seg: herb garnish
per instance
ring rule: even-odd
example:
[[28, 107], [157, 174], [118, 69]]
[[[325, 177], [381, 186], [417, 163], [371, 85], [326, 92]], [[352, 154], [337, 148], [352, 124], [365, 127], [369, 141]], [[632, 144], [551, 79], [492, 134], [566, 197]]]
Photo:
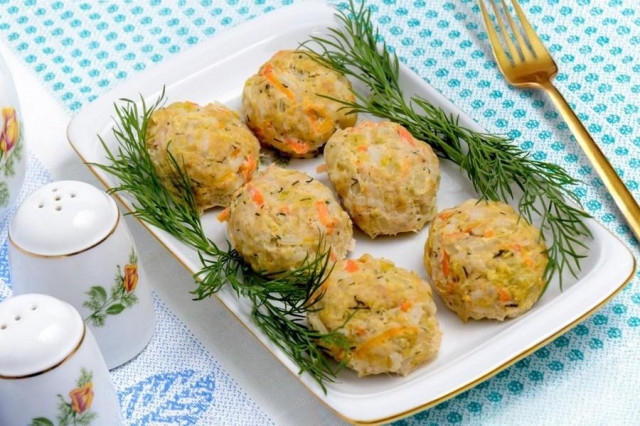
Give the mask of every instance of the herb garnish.
[[318, 257], [314, 260], [307, 259], [301, 267], [291, 271], [273, 274], [267, 274], [253, 271], [236, 250], [227, 241], [227, 247], [221, 248], [205, 235], [190, 180], [180, 161], [167, 152], [172, 170], [171, 182], [176, 190], [172, 191], [166, 189], [156, 171], [146, 146], [146, 133], [151, 114], [165, 102], [164, 89], [157, 101], [149, 106], [141, 99], [141, 110], [133, 100], [122, 99], [123, 105], [115, 105], [116, 117], [113, 132], [118, 147], [112, 151], [100, 136], [100, 139], [110, 164], [92, 164], [119, 179], [119, 183], [108, 192], [127, 193], [134, 197], [132, 214], [149, 224], [165, 231], [197, 251], [203, 268], [193, 276], [199, 283], [194, 293], [198, 301], [214, 294], [228, 281], [237, 295], [248, 298], [252, 305], [251, 316], [262, 331], [300, 367], [300, 373], [307, 372], [316, 380], [326, 393], [324, 381], [333, 381], [346, 362], [336, 364], [326, 356], [320, 346], [338, 346], [349, 352], [349, 346], [345, 337], [336, 330], [325, 334], [312, 330], [306, 326], [306, 311], [323, 296], [320, 288], [332, 266], [329, 260], [329, 249], [321, 242], [318, 247]]
[[[551, 233], [553, 240], [548, 249], [550, 261], [545, 272], [547, 284], [553, 275], [567, 269], [574, 275], [579, 271], [580, 248], [587, 248], [580, 238], [592, 235], [583, 222], [589, 215], [564, 200], [579, 201], [568, 187], [578, 182], [557, 165], [531, 159], [527, 152], [511, 144], [509, 139], [475, 132], [460, 126], [457, 118], [417, 96], [405, 101], [399, 82], [399, 62], [396, 55], [390, 53], [385, 44], [378, 45], [378, 32], [372, 24], [370, 11], [362, 6], [358, 10], [351, 0], [349, 8], [337, 14], [345, 29], [330, 28], [328, 38], [311, 37], [318, 50], [313, 50], [309, 42], [304, 44], [320, 62], [363, 83], [371, 93], [364, 95], [355, 92], [356, 102], [352, 103], [336, 100], [354, 112], [367, 113], [402, 124], [416, 137], [429, 143], [440, 157], [454, 161], [469, 178], [483, 199], [508, 200], [513, 199], [512, 184], [523, 191], [519, 206], [520, 213], [530, 221], [534, 213], [542, 216], [542, 229]], [[212, 296], [228, 281], [237, 295], [248, 298], [252, 305], [252, 318], [264, 333], [300, 367], [300, 373], [309, 372], [326, 393], [324, 382], [333, 380], [346, 363], [347, 356], [340, 364], [334, 364], [320, 348], [335, 346], [350, 350], [346, 337], [337, 330], [324, 334], [312, 330], [306, 326], [306, 315], [310, 307], [322, 297], [321, 284], [330, 270], [329, 251], [320, 243], [317, 260], [305, 261], [301, 268], [281, 274], [266, 274], [254, 271], [228, 242], [226, 248], [220, 248], [204, 234], [190, 180], [179, 161], [168, 152], [172, 170], [171, 182], [177, 191], [168, 191], [156, 172], [146, 147], [146, 133], [150, 115], [165, 102], [164, 90], [157, 101], [149, 106], [141, 98], [140, 109], [134, 100], [122, 99], [123, 106], [115, 105], [116, 117], [113, 132], [118, 146], [113, 152], [100, 137], [110, 164], [92, 164], [119, 179], [119, 184], [109, 191], [127, 193], [134, 197], [132, 213], [141, 220], [167, 232], [198, 252], [202, 268], [194, 277], [199, 283], [194, 293], [197, 301]]]
[[520, 214], [530, 222], [536, 214], [542, 218], [541, 229], [552, 236], [547, 249], [549, 261], [545, 271], [546, 289], [552, 277], [557, 274], [562, 288], [562, 273], [567, 268], [575, 277], [580, 270], [580, 260], [585, 257], [586, 244], [581, 240], [592, 235], [583, 220], [591, 216], [572, 204], [581, 204], [570, 187], [579, 182], [558, 165], [532, 159], [529, 153], [512, 144], [510, 139], [494, 135], [479, 133], [459, 125], [457, 116], [450, 115], [419, 96], [405, 97], [399, 82], [399, 61], [397, 55], [390, 52], [385, 43], [379, 43], [380, 37], [371, 20], [371, 11], [363, 3], [357, 8], [351, 0], [347, 8], [338, 12], [336, 16], [342, 24], [341, 28], [329, 28], [327, 37], [311, 36], [310, 40], [302, 44], [318, 62], [352, 78], [366, 87], [370, 93], [364, 94], [353, 91], [357, 101], [351, 102], [334, 99], [353, 113], [366, 113], [401, 124], [417, 138], [430, 144], [439, 157], [452, 161], [467, 175], [482, 199], [508, 201], [514, 199], [513, 185], [523, 192], [518, 205]]

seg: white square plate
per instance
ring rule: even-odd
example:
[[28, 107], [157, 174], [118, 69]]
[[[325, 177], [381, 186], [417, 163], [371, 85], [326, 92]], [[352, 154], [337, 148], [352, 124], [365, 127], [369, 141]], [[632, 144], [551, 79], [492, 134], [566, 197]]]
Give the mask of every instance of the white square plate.
[[[595, 221], [589, 220], [588, 225], [594, 235], [588, 258], [584, 260], [579, 279], [567, 279], [562, 293], [555, 281], [533, 309], [521, 317], [503, 322], [489, 321], [474, 321], [464, 324], [437, 299], [439, 321], [444, 334], [438, 358], [406, 377], [382, 376], [358, 378], [351, 371], [343, 371], [335, 383], [328, 383], [326, 395], [310, 376], [304, 374], [298, 377], [319, 399], [348, 421], [362, 423], [389, 421], [439, 403], [491, 376], [561, 334], [605, 303], [629, 281], [635, 268], [635, 260], [624, 244]], [[244, 81], [278, 50], [295, 48], [311, 34], [322, 35], [328, 26], [338, 26], [333, 9], [321, 3], [306, 3], [282, 9], [246, 23], [199, 45], [127, 81], [91, 104], [75, 117], [68, 127], [69, 140], [82, 159], [89, 163], [103, 163], [107, 160], [96, 135], [101, 135], [110, 146], [115, 146], [112, 130], [113, 104], [121, 98], [139, 99], [139, 93], [148, 101], [154, 100], [166, 84], [168, 102], [187, 100], [200, 103], [219, 101], [239, 111]], [[358, 232], [354, 258], [366, 253], [390, 259], [398, 265], [415, 271], [427, 279], [421, 256], [428, 232], [425, 228], [420, 233], [370, 240]], [[225, 286], [216, 296], [288, 370], [297, 375], [299, 369], [250, 320], [250, 306]], [[458, 173], [455, 166], [443, 160], [441, 185], [438, 195], [438, 210], [477, 196], [467, 179]], [[462, 125], [480, 130], [479, 126], [411, 71], [402, 67], [401, 79], [406, 92], [424, 97], [461, 118]], [[147, 226], [163, 245], [193, 273], [201, 267], [196, 252], [161, 230]], [[206, 212], [203, 219], [207, 233], [218, 244], [226, 241], [226, 226], [216, 221], [217, 210]], [[317, 176], [314, 168], [323, 161], [319, 159], [291, 161], [290, 167], [301, 169], [329, 185], [326, 175]], [[92, 170], [109, 189], [116, 184], [113, 177], [92, 166]], [[131, 198], [119, 197], [127, 207], [131, 207]]]

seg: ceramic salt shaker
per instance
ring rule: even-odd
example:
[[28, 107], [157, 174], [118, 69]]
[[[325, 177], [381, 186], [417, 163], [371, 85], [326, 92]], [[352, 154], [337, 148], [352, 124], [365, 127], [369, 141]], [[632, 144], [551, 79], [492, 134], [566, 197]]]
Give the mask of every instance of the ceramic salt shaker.
[[112, 369], [130, 360], [142, 351], [151, 339], [154, 327], [154, 315], [150, 287], [136, 251], [132, 237], [113, 199], [104, 192], [89, 184], [77, 181], [59, 181], [45, 185], [27, 197], [17, 210], [9, 226], [9, 258], [12, 283], [16, 294], [33, 293], [47, 294], [68, 302], [78, 310], [95, 335], [108, 367]]
[[123, 424], [118, 399], [105, 363], [92, 333], [85, 325], [79, 313], [69, 304], [47, 295], [35, 294], [26, 294], [7, 299], [0, 304], [0, 425], [36, 425], [79, 424], [95, 426], [110, 426]]

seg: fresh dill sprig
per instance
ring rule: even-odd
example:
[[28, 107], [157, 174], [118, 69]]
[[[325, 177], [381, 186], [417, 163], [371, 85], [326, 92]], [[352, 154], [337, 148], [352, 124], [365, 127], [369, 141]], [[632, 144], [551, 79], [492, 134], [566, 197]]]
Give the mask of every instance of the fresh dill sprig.
[[336, 330], [323, 334], [310, 329], [306, 323], [306, 314], [310, 307], [322, 297], [321, 285], [331, 269], [329, 258], [330, 249], [319, 243], [318, 256], [313, 260], [308, 259], [297, 269], [276, 274], [264, 274], [253, 270], [227, 241], [227, 247], [220, 247], [205, 235], [189, 177], [180, 161], [167, 151], [172, 173], [170, 180], [175, 189], [169, 191], [157, 173], [146, 146], [146, 135], [150, 117], [155, 110], [165, 103], [164, 89], [158, 100], [149, 106], [141, 97], [140, 108], [134, 100], [122, 99], [122, 105], [115, 104], [116, 117], [113, 133], [118, 145], [113, 151], [100, 136], [109, 164], [92, 164], [117, 178], [118, 184], [108, 191], [128, 194], [133, 197], [132, 214], [145, 222], [165, 231], [197, 251], [202, 267], [194, 276], [199, 285], [193, 293], [198, 301], [217, 293], [227, 281], [238, 296], [247, 297], [252, 305], [251, 316], [261, 330], [299, 366], [301, 374], [308, 371], [326, 393], [325, 382], [333, 380], [345, 364], [332, 362], [322, 350], [322, 346], [336, 345], [348, 352], [349, 348], [345, 337]]
[[356, 99], [353, 103], [333, 98], [351, 112], [366, 113], [401, 124], [417, 138], [430, 144], [439, 157], [453, 161], [467, 175], [481, 199], [509, 201], [516, 198], [512, 188], [517, 187], [523, 192], [518, 205], [520, 214], [531, 222], [536, 214], [541, 217], [541, 229], [552, 236], [547, 249], [549, 260], [545, 271], [546, 289], [553, 276], [558, 275], [562, 289], [562, 271], [569, 270], [574, 277], [580, 271], [580, 260], [586, 256], [582, 253], [587, 249], [583, 239], [592, 235], [584, 221], [589, 215], [572, 204], [580, 205], [578, 198], [571, 190], [571, 186], [579, 182], [558, 165], [532, 159], [529, 153], [512, 144], [509, 139], [495, 135], [479, 133], [460, 125], [458, 118], [418, 96], [405, 97], [399, 79], [400, 67], [398, 57], [388, 49], [386, 43], [379, 43], [379, 32], [371, 22], [371, 11], [363, 3], [358, 7], [350, 0], [348, 8], [337, 12], [337, 17], [342, 25], [338, 28], [329, 28], [327, 37], [311, 36], [309, 40], [301, 45], [320, 63], [348, 76], [366, 87], [368, 94], [353, 91]]

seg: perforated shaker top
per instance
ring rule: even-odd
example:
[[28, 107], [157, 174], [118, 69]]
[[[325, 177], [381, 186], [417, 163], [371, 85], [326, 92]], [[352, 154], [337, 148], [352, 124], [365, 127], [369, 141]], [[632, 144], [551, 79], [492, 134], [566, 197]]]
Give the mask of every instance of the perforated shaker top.
[[79, 313], [69, 304], [60, 300], [47, 295], [37, 294], [27, 294], [9, 298], [0, 304], [0, 377], [18, 378], [45, 372], [49, 369], [58, 365], [74, 352], [82, 340], [85, 330], [84, 323]]
[[89, 184], [78, 181], [57, 181], [44, 186], [27, 197], [17, 210], [9, 226], [9, 235], [12, 242], [19, 249], [39, 256], [61, 256], [74, 254], [90, 248], [104, 240], [114, 229], [118, 221], [119, 212], [113, 199], [104, 192]]

